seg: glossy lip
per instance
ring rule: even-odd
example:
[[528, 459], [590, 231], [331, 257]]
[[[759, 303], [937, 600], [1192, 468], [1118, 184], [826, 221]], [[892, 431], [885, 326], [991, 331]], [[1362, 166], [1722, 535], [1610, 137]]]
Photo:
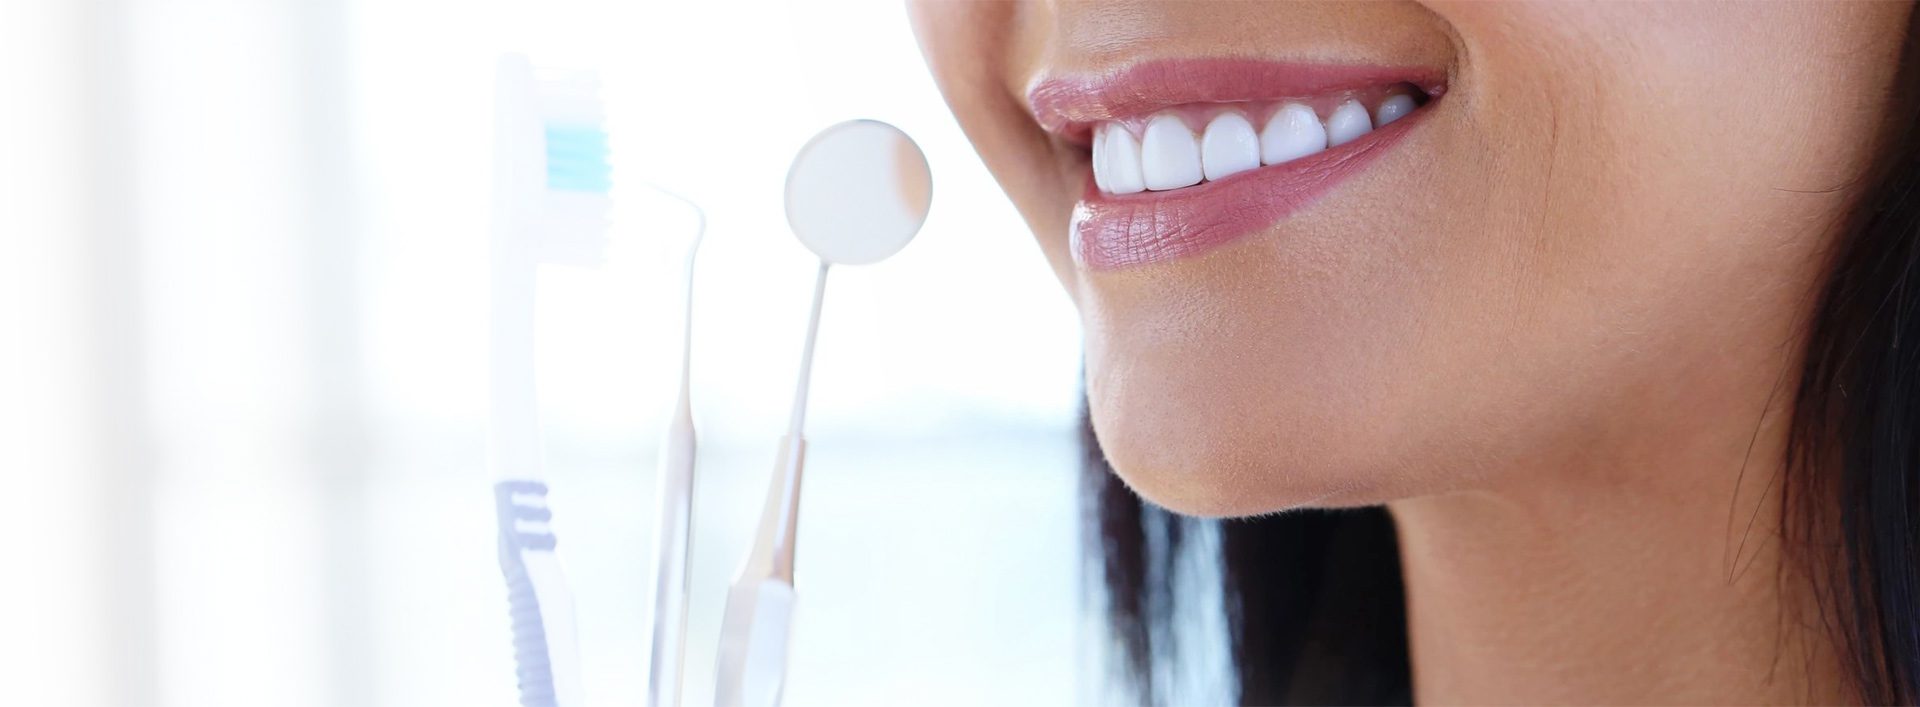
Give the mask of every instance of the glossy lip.
[[1348, 143], [1303, 158], [1176, 190], [1118, 195], [1103, 194], [1093, 187], [1089, 171], [1083, 199], [1075, 207], [1071, 228], [1071, 249], [1077, 261], [1094, 270], [1118, 269], [1199, 254], [1258, 231], [1308, 205], [1338, 183], [1360, 171], [1420, 123], [1445, 88], [1436, 69], [1300, 64], [1233, 59], [1155, 61], [1093, 76], [1045, 78], [1033, 84], [1028, 96], [1037, 121], [1046, 129], [1073, 143], [1087, 145], [1093, 123], [1132, 117], [1179, 105], [1303, 98], [1406, 82], [1428, 93], [1429, 102], [1407, 116]]

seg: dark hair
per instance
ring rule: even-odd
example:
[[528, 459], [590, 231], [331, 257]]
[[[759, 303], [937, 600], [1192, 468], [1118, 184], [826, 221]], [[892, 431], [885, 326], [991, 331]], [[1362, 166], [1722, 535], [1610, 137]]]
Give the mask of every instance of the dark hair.
[[[1176, 567], [1183, 557], [1217, 550], [1233, 665], [1237, 667], [1238, 693], [1243, 704], [1410, 704], [1411, 696], [1403, 596], [1394, 527], [1384, 508], [1331, 511], [1305, 510], [1255, 518], [1211, 520], [1181, 516], [1144, 501], [1115, 477], [1099, 452], [1090, 425], [1084, 425], [1086, 520], [1095, 566], [1105, 591], [1100, 595], [1118, 651], [1116, 668], [1123, 670], [1142, 704], [1180, 704], [1180, 696], [1164, 678], [1184, 666], [1167, 666], [1185, 635], [1175, 595]], [[1192, 542], [1204, 532], [1217, 533], [1218, 545]]]
[[[1920, 700], [1920, 447], [1920, 284], [1913, 281], [1920, 256], [1920, 48], [1920, 13], [1912, 16], [1875, 164], [1846, 190], [1860, 192], [1828, 252], [1828, 276], [1812, 297], [1782, 479], [1783, 545], [1795, 576], [1804, 577], [1818, 600], [1823, 624], [1849, 671], [1856, 697], [1869, 704], [1912, 704]], [[1203, 531], [1215, 534], [1233, 660], [1242, 704], [1383, 704], [1412, 702], [1403, 594], [1393, 523], [1384, 510], [1300, 511], [1259, 518], [1212, 521], [1181, 517], [1142, 501], [1112, 475], [1086, 425], [1086, 525], [1093, 569], [1105, 591], [1099, 594], [1118, 648], [1118, 661], [1143, 701], [1161, 705], [1175, 699], [1162, 677], [1179, 634], [1171, 569], [1181, 556], [1214, 549], [1188, 541]]]

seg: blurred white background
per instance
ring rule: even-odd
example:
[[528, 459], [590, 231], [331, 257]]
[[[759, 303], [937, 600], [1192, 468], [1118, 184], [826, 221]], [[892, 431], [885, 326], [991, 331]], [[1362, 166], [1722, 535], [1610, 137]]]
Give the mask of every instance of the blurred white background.
[[671, 397], [677, 342], [678, 253], [688, 220], [637, 185], [661, 183], [705, 205], [711, 219], [696, 278], [695, 405], [701, 439], [687, 705], [709, 703], [720, 598], [757, 515], [795, 372], [813, 264], [784, 228], [779, 189], [792, 151], [825, 124], [859, 116], [892, 121], [921, 141], [936, 175], [932, 216], [915, 244], [886, 264], [835, 271], [818, 349], [799, 552], [799, 605], [788, 704], [1062, 704], [1083, 693], [1074, 428], [1079, 337], [1075, 318], [1020, 221], [973, 154], [926, 75], [900, 2], [632, 2], [628, 0], [0, 0], [0, 82], [12, 95], [0, 117], [0, 332], [0, 416], [10, 499], [0, 527], [14, 549], [0, 589], [0, 669], [9, 703], [48, 705], [515, 705], [516, 696], [483, 444], [492, 67], [501, 50], [526, 51], [538, 64], [599, 69], [607, 91], [616, 171], [614, 255], [605, 269], [544, 272], [539, 347], [555, 524], [576, 597], [594, 705], [643, 703], [654, 453]]

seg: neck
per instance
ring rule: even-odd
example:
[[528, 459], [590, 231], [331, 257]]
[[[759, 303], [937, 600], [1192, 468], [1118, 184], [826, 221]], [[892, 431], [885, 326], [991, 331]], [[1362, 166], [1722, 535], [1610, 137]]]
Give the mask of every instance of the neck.
[[1779, 543], [1779, 464], [1760, 461], [1778, 459], [1779, 424], [1771, 424], [1756, 435], [1750, 422], [1742, 435], [1735, 425], [1723, 434], [1691, 430], [1691, 446], [1632, 454], [1489, 489], [1391, 503], [1401, 542], [1417, 702], [1425, 704], [1560, 703], [1835, 703], [1847, 701], [1835, 652], [1818, 628], [1820, 613]]

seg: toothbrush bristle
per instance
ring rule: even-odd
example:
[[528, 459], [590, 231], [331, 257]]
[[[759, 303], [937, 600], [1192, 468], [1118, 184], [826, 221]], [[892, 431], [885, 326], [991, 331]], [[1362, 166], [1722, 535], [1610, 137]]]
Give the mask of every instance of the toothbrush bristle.
[[546, 194], [541, 215], [540, 258], [543, 262], [595, 266], [604, 260], [608, 237], [612, 166], [599, 77], [592, 72], [537, 70], [534, 91], [543, 128]]
[[545, 128], [547, 179], [547, 188], [559, 191], [602, 193], [607, 191], [611, 185], [606, 132], [597, 126], [583, 125], [557, 125], [550, 123]]
[[599, 193], [607, 191], [611, 184], [611, 172], [603, 103], [600, 96], [600, 82], [596, 74], [589, 72], [547, 71], [537, 72], [536, 94], [544, 127], [545, 154], [547, 165], [547, 184], [550, 190]]

